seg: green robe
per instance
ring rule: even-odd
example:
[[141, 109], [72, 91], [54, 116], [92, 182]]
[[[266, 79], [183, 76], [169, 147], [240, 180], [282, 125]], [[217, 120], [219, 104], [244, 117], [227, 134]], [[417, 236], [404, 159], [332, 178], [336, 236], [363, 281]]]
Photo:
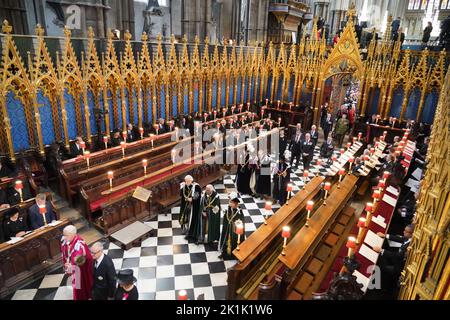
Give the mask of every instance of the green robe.
[[[241, 220], [244, 224], [244, 214], [240, 208], [236, 209], [232, 209], [231, 207], [228, 207], [223, 218], [222, 230], [219, 245], [219, 249], [222, 253], [222, 257], [226, 259], [231, 259], [235, 258], [232, 253], [235, 248], [236, 250], [237, 244], [238, 236], [235, 232], [235, 221]], [[241, 243], [245, 238], [245, 223], [244, 225], [244, 233], [241, 237]]]
[[220, 219], [221, 215], [220, 204], [220, 199], [218, 194], [214, 191], [210, 196], [204, 193], [201, 204], [203, 209], [204, 214], [207, 220], [207, 230], [204, 231], [207, 232], [207, 242], [211, 243], [220, 239]]

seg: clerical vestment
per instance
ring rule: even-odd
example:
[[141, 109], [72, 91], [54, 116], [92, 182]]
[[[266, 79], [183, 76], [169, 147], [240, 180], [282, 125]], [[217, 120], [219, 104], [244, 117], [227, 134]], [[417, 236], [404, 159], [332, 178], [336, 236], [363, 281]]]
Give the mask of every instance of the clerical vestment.
[[209, 195], [205, 192], [202, 198], [202, 206], [205, 218], [207, 219], [206, 229], [205, 231], [207, 234], [207, 242], [211, 243], [220, 239], [220, 220], [221, 216], [220, 211], [220, 199], [218, 194], [214, 191]]
[[[183, 182], [180, 186], [180, 190], [181, 204], [180, 209], [179, 222], [181, 226], [185, 230], [190, 227], [193, 222], [194, 217], [194, 224], [197, 220], [197, 218], [201, 220], [200, 203], [201, 192], [201, 188], [198, 184], [194, 182], [188, 186]], [[192, 202], [187, 201], [190, 198], [192, 198]]]
[[79, 235], [76, 235], [72, 241], [68, 242], [63, 239], [61, 247], [63, 263], [70, 263], [70, 268], [65, 270], [67, 274], [71, 275], [72, 279], [73, 297], [74, 300], [88, 300], [92, 298], [93, 274], [93, 258], [87, 245]]
[[[236, 231], [236, 222], [240, 220], [240, 221], [244, 222], [244, 214], [240, 208], [234, 208], [228, 207], [223, 219], [222, 231], [219, 244], [219, 248], [222, 253], [222, 257], [230, 259], [234, 257], [232, 253], [235, 248], [236, 250], [237, 244], [238, 236], [235, 231]], [[244, 228], [244, 234], [240, 237], [242, 242], [245, 238], [245, 226]]]

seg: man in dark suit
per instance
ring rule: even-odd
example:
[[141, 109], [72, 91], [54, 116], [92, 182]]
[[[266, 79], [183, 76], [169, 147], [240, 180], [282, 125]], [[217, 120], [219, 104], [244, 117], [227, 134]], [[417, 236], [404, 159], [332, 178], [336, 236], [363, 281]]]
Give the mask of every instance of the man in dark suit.
[[138, 137], [138, 133], [136, 129], [133, 125], [134, 124], [129, 123], [127, 127], [127, 142], [131, 142], [135, 141], [139, 139]]
[[330, 159], [332, 155], [334, 150], [333, 141], [332, 137], [328, 137], [326, 141], [324, 142], [323, 143], [320, 150], [320, 155], [323, 159], [324, 158]]
[[[15, 182], [13, 182], [9, 189], [7, 191], [8, 201], [11, 206], [14, 206], [20, 203], [21, 203], [21, 199], [19, 189], [16, 188], [17, 186]], [[29, 186], [27, 181], [22, 181], [23, 183], [22, 196], [22, 200], [25, 201], [31, 198], [32, 198]]]
[[380, 253], [380, 264], [382, 279], [382, 288], [384, 285], [388, 286], [397, 280], [403, 268], [406, 257], [407, 249], [411, 241], [413, 235], [414, 229], [414, 225], [411, 224], [406, 226], [403, 232], [403, 236], [378, 233], [378, 236], [382, 237], [394, 242], [401, 243], [400, 247], [389, 250], [378, 247], [373, 247], [373, 251]]
[[293, 137], [292, 136], [291, 141], [289, 149], [291, 152], [290, 166], [292, 167], [295, 158], [296, 160], [296, 166], [298, 166], [300, 160], [302, 149], [302, 135], [301, 131], [297, 131]]
[[285, 134], [284, 130], [280, 130], [279, 135], [279, 153], [280, 155], [284, 155], [285, 151], [287, 147], [287, 142], [288, 142], [286, 137]]
[[92, 289], [92, 300], [104, 300], [113, 299], [116, 288], [116, 274], [115, 267], [111, 258], [103, 253], [103, 244], [97, 241], [91, 248], [91, 253], [94, 260], [94, 281]]
[[327, 140], [328, 137], [330, 132], [332, 131], [333, 125], [332, 114], [329, 112], [327, 112], [327, 113], [322, 124], [322, 128], [324, 132], [324, 140]]
[[76, 137], [75, 141], [70, 144], [70, 155], [72, 158], [76, 158], [78, 156], [83, 155], [83, 150], [81, 146], [81, 144], [83, 141], [84, 140], [80, 137]]
[[50, 223], [56, 219], [56, 215], [53, 209], [52, 205], [50, 201], [46, 201], [46, 195], [43, 193], [41, 193], [36, 196], [34, 205], [30, 207], [29, 212], [29, 224], [33, 230], [37, 229], [45, 225], [43, 215], [40, 211], [40, 207], [45, 207], [46, 212], [45, 213], [45, 222]]
[[0, 161], [0, 178], [5, 178], [12, 177], [14, 173], [7, 165], [2, 162], [4, 161]]
[[116, 129], [116, 130], [113, 131], [113, 134], [112, 134], [110, 143], [111, 147], [115, 147], [119, 146], [122, 140], [120, 133], [120, 131]]
[[304, 170], [309, 170], [310, 166], [310, 162], [311, 162], [313, 158], [314, 146], [314, 142], [313, 142], [309, 133], [305, 134], [305, 139], [302, 144], [302, 149], [301, 147], [302, 152], [303, 164]]
[[312, 125], [310, 133], [310, 136], [314, 146], [315, 147], [317, 143], [318, 139], [319, 138], [317, 129], [316, 125]]

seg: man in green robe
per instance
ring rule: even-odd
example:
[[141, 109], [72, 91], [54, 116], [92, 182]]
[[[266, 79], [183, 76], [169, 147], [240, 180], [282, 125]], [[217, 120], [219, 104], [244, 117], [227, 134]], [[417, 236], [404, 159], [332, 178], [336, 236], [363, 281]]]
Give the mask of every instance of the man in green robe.
[[187, 175], [184, 182], [180, 186], [180, 194], [181, 202], [180, 209], [179, 222], [184, 234], [188, 233], [187, 234], [186, 238], [194, 238], [194, 235], [197, 234], [197, 230], [201, 225], [201, 206], [200, 208], [201, 187], [196, 183], [194, 181], [193, 176]]
[[207, 220], [205, 233], [207, 233], [207, 243], [211, 244], [216, 241], [219, 241], [220, 237], [220, 221], [221, 215], [220, 204], [220, 200], [219, 196], [212, 185], [207, 185], [204, 193], [202, 197], [201, 203], [203, 210], [203, 214], [204, 220]]
[[[219, 251], [221, 251], [219, 258], [227, 259], [235, 259], [235, 258], [232, 252], [237, 247], [238, 243], [238, 236], [236, 233], [236, 225], [239, 224], [245, 225], [244, 222], [244, 215], [242, 211], [239, 207], [240, 202], [236, 195], [232, 195], [230, 200], [229, 205], [224, 215], [223, 219], [222, 230], [219, 245]], [[244, 231], [241, 237], [241, 243], [245, 238], [245, 227]]]

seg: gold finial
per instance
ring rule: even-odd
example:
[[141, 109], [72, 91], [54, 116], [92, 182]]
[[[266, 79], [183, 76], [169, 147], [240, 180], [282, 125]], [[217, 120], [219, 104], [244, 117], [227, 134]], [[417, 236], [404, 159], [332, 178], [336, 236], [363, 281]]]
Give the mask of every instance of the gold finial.
[[200, 41], [199, 42], [199, 38], [196, 34], [194, 41], [196, 45], [198, 45]]
[[126, 30], [124, 36], [124, 37], [126, 41], [130, 41], [132, 37], [131, 32], [130, 34], [129, 30]]
[[209, 45], [209, 39], [207, 36], [204, 41], [205, 46], [206, 45]]
[[174, 34], [171, 34], [171, 36], [170, 40], [171, 44], [174, 44], [175, 42], [175, 38]]
[[71, 30], [66, 26], [64, 26], [64, 33], [67, 38], [71, 36]]
[[113, 34], [112, 30], [110, 29], [108, 29], [107, 34], [107, 39], [110, 40], [112, 39], [114, 35]]
[[3, 33], [10, 34], [12, 31], [12, 27], [6, 19], [3, 22], [2, 27], [2, 31]]
[[393, 20], [393, 18], [392, 14], [389, 14], [387, 21], [388, 25], [392, 25], [391, 24]]
[[37, 23], [35, 30], [36, 35], [40, 37], [44, 35], [44, 30], [39, 23], [38, 25]]
[[142, 33], [141, 39], [144, 43], [145, 42], [148, 40], [148, 36], [146, 32], [145, 31]]
[[188, 35], [184, 34], [183, 39], [183, 43], [187, 43], [187, 36]]
[[92, 27], [93, 26], [89, 26], [88, 31], [88, 37], [92, 39], [93, 37], [94, 39], [94, 31]]
[[348, 17], [351, 18], [355, 17], [356, 15], [356, 7], [354, 2], [352, 2], [349, 7], [347, 14]]
[[157, 37], [156, 37], [158, 42], [161, 43], [162, 39], [162, 37], [161, 33], [158, 33]]

